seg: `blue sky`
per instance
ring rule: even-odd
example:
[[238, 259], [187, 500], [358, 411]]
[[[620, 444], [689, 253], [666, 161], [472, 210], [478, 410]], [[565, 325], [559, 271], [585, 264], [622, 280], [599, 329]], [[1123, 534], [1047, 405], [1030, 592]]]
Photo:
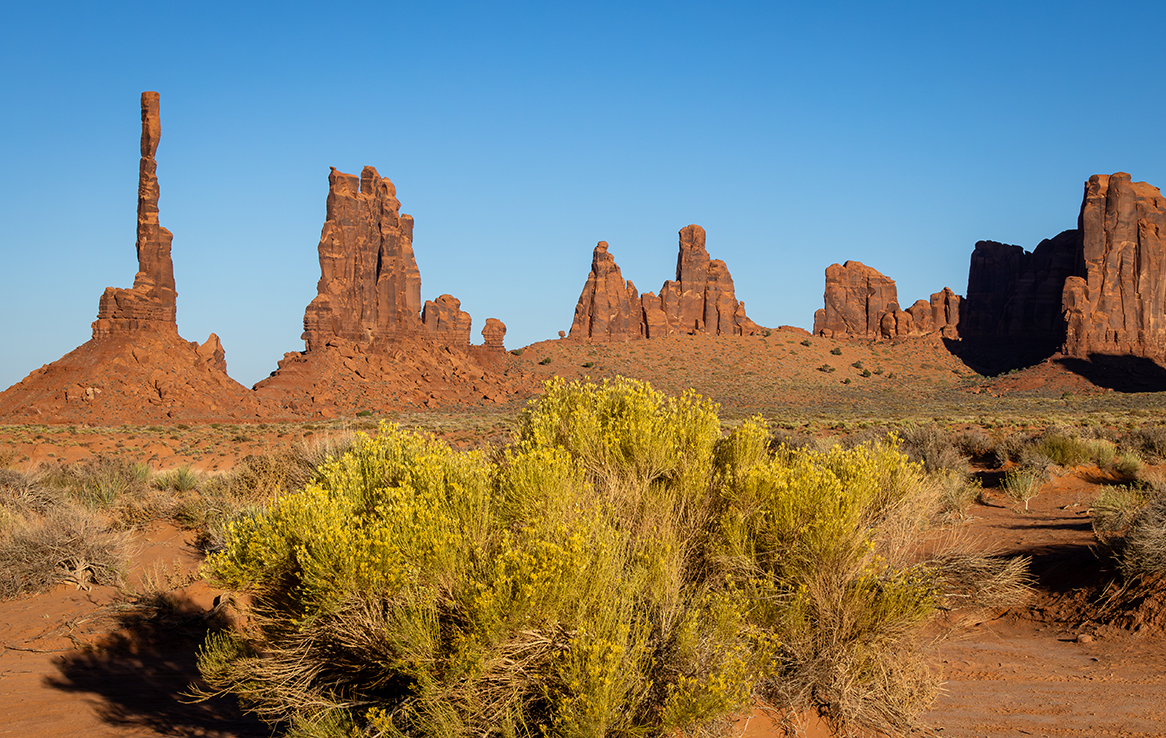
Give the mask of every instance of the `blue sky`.
[[511, 349], [567, 330], [597, 241], [606, 239], [625, 277], [647, 292], [673, 276], [678, 230], [691, 222], [705, 226], [710, 254], [727, 262], [750, 317], [762, 324], [811, 326], [829, 264], [856, 258], [896, 279], [903, 306], [947, 286], [964, 293], [969, 253], [980, 238], [1027, 247], [1075, 225], [1084, 180], [1091, 174], [1129, 171], [1136, 179], [1166, 186], [1165, 2], [927, 2], [609, 3], [9, 3], [0, 13], [0, 313], [0, 389], [87, 341], [103, 288], [133, 284], [140, 91], [161, 92], [162, 138], [158, 153], [162, 223], [174, 233], [179, 331], [189, 341], [220, 334], [232, 376], [248, 386], [267, 375], [286, 351], [301, 350], [302, 311], [315, 292], [329, 165], [354, 174], [370, 164], [395, 182], [403, 211], [416, 217], [415, 246], [425, 300], [453, 293], [473, 317], [475, 342], [487, 316], [504, 320]]

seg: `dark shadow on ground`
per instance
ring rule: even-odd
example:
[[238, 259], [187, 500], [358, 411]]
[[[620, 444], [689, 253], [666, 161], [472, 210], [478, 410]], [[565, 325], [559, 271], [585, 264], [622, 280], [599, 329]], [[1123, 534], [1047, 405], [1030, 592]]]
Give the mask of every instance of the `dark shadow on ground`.
[[209, 630], [222, 624], [206, 620], [204, 611], [189, 600], [172, 599], [136, 606], [118, 617], [121, 628], [92, 650], [67, 654], [59, 664], [60, 676], [47, 678], [48, 685], [63, 691], [92, 694], [96, 712], [106, 723], [126, 727], [144, 727], [168, 736], [214, 738], [268, 737], [273, 731], [258, 719], [242, 713], [234, 699], [218, 698], [195, 704], [186, 703], [181, 696], [198, 677], [196, 652]]
[[1053, 342], [1045, 336], [1038, 338], [1012, 338], [990, 339], [965, 338], [961, 339], [942, 339], [947, 350], [980, 375], [987, 376], [994, 376], [1036, 365], [1053, 355], [1060, 348], [1060, 341]]
[[1166, 391], [1166, 368], [1147, 358], [1125, 355], [1091, 354], [1087, 360], [1068, 357], [1053, 360], [1069, 371], [1079, 375], [1095, 385], [1125, 393]]

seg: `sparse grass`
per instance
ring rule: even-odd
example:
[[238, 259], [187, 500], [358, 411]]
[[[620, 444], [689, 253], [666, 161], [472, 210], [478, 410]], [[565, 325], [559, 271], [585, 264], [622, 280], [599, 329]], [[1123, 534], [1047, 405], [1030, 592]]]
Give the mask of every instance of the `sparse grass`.
[[1122, 542], [1119, 560], [1123, 570], [1128, 576], [1139, 577], [1158, 577], [1166, 575], [1166, 497], [1159, 495], [1148, 501], [1138, 512], [1130, 524]]

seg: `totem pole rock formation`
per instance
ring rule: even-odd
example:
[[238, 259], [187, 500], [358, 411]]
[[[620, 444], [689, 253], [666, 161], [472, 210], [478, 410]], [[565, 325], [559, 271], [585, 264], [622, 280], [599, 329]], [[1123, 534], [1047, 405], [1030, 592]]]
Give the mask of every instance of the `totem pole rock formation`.
[[592, 267], [576, 307], [569, 337], [574, 340], [623, 341], [677, 334], [752, 335], [761, 332], [762, 328], [747, 317], [744, 302], [736, 300], [732, 278], [723, 260], [711, 260], [705, 246], [706, 233], [699, 225], [688, 225], [679, 232], [679, 249], [675, 281], [665, 281], [658, 296], [651, 291], [640, 295], [632, 282], [624, 280], [604, 241], [599, 242], [593, 253]]
[[92, 339], [58, 360], [40, 368], [0, 394], [0, 418], [51, 423], [97, 423], [235, 420], [277, 416], [280, 411], [264, 406], [251, 392], [227, 376], [225, 354], [218, 336], [212, 332], [203, 344], [183, 340], [177, 332], [175, 283], [171, 253], [172, 234], [158, 223], [159, 191], [155, 156], [160, 138], [159, 93], [147, 91], [141, 95], [142, 132], [136, 245], [138, 268], [132, 289], [107, 288], [101, 296], [97, 320], [92, 324]]
[[160, 138], [159, 92], [144, 92], [141, 96], [141, 112], [142, 126], [138, 197], [136, 249], [139, 267], [131, 289], [108, 287], [100, 299], [97, 321], [93, 322], [92, 333], [94, 338], [138, 330], [148, 330], [176, 332], [176, 293], [171, 254], [172, 234], [159, 224], [158, 204], [160, 192], [157, 178], [155, 156]]
[[905, 311], [900, 309], [895, 281], [875, 269], [856, 260], [827, 267], [823, 309], [815, 311], [813, 334], [825, 337], [843, 339], [889, 339], [938, 333], [946, 337], [954, 337], [960, 313], [961, 297], [947, 288], [931, 295], [929, 301], [919, 300]]
[[1111, 175], [1094, 175], [1087, 181], [1079, 219], [1080, 260], [1077, 273], [1064, 279], [1062, 298], [1066, 331], [1062, 353], [1083, 358], [1093, 354], [1125, 354], [1157, 359], [1166, 359], [1166, 202], [1158, 188], [1143, 182], [1132, 182], [1130, 174], [1119, 172]]

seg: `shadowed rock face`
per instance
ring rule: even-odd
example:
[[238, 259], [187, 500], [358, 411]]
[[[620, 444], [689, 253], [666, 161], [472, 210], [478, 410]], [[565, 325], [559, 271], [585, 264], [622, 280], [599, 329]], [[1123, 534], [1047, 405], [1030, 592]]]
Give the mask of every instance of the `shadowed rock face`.
[[970, 261], [967, 295], [959, 328], [960, 336], [970, 339], [1016, 338], [1054, 347], [1064, 339], [1064, 321], [1062, 317], [1061, 296], [1066, 279], [1080, 272], [1080, 234], [1078, 230], [1067, 230], [1051, 239], [1043, 240], [1030, 254], [1019, 246], [987, 241], [977, 242]]
[[677, 334], [752, 335], [761, 332], [761, 328], [746, 316], [744, 303], [736, 300], [732, 278], [724, 261], [711, 259], [705, 247], [705, 231], [699, 225], [688, 225], [680, 231], [676, 279], [664, 282], [659, 294], [648, 292], [640, 295], [632, 282], [624, 280], [605, 242], [599, 242], [594, 251], [591, 270], [576, 307], [569, 338], [577, 340], [623, 341]]
[[138, 265], [133, 287], [129, 289], [108, 287], [100, 299], [98, 316], [92, 327], [93, 338], [99, 338], [141, 330], [176, 332], [176, 293], [171, 254], [172, 234], [159, 224], [159, 191], [155, 156], [160, 138], [159, 93], [148, 91], [141, 94], [142, 127], [136, 246]]
[[1081, 272], [1064, 280], [1062, 303], [1066, 325], [1065, 341], [1062, 352], [1070, 356], [1083, 358], [1093, 354], [1129, 355], [1159, 359], [1166, 358], [1166, 204], [1158, 188], [1143, 182], [1132, 182], [1129, 174], [1120, 172], [1112, 175], [1094, 175], [1087, 181], [1079, 220]]
[[381, 178], [374, 167], [364, 167], [360, 177], [331, 169], [325, 221], [318, 249], [321, 272], [317, 295], [305, 310], [303, 338], [309, 352], [320, 348], [333, 339], [342, 339], [360, 344], [422, 330], [420, 278], [412, 247], [413, 218], [401, 214], [394, 186], [388, 178]]

